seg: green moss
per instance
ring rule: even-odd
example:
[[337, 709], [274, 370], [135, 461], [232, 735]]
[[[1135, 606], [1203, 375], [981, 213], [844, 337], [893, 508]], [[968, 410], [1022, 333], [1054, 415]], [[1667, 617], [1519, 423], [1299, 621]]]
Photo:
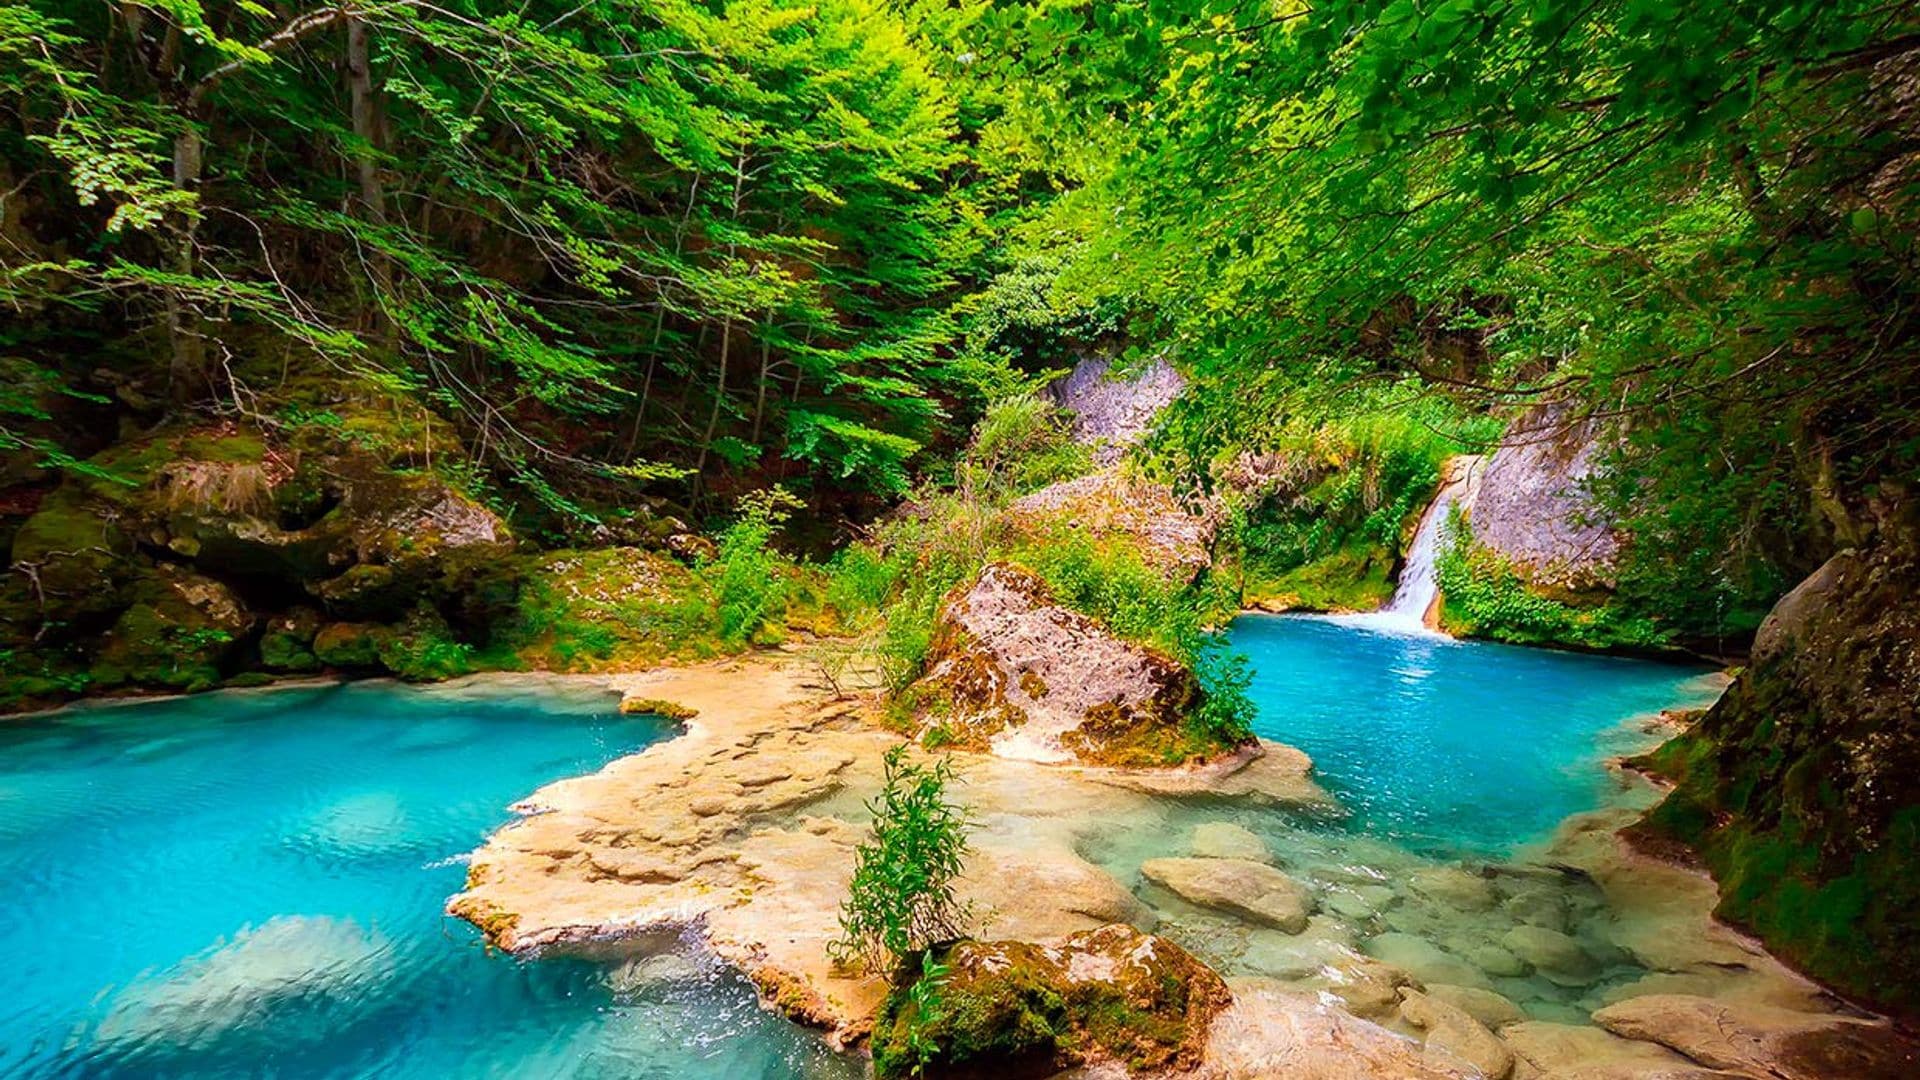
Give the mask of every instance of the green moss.
[[321, 662], [330, 667], [346, 669], [378, 669], [382, 667], [381, 650], [394, 631], [384, 625], [365, 623], [333, 623], [320, 628], [313, 641], [311, 650]]
[[1301, 610], [1334, 612], [1373, 611], [1387, 602], [1395, 590], [1389, 574], [1394, 558], [1382, 547], [1353, 547], [1273, 574], [1264, 563], [1249, 561], [1243, 586], [1243, 605], [1271, 610]]
[[1049, 975], [1036, 966], [1017, 962], [989, 970], [968, 967], [943, 979], [937, 990], [914, 992], [922, 980], [932, 977], [922, 973], [889, 994], [876, 1019], [871, 1039], [876, 1080], [884, 1080], [976, 1066], [1017, 1072], [1021, 1064], [1050, 1065], [1069, 1029], [1066, 1000], [1053, 988]]
[[592, 670], [614, 665], [645, 663], [669, 658], [700, 659], [732, 651], [719, 640], [717, 615], [710, 595], [695, 575], [670, 558], [632, 548], [612, 548], [592, 551], [559, 551], [526, 562], [517, 596], [497, 624], [481, 660], [489, 666], [519, 665], [558, 670]]
[[393, 674], [410, 681], [435, 681], [469, 673], [475, 669], [471, 647], [455, 639], [445, 619], [432, 607], [423, 603], [417, 606], [398, 627], [380, 637], [375, 646], [379, 661]]
[[1451, 534], [1434, 565], [1442, 599], [1441, 627], [1457, 635], [1530, 645], [1565, 646], [1590, 649], [1664, 649], [1672, 646], [1673, 633], [1646, 618], [1630, 615], [1611, 602], [1584, 607], [1538, 592], [1501, 554], [1475, 543], [1465, 517], [1456, 508], [1448, 524]]

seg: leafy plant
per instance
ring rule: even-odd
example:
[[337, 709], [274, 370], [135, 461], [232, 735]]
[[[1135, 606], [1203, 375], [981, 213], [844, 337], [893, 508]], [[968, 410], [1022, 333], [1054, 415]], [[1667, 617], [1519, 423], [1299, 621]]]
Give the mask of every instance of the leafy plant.
[[885, 753], [883, 788], [866, 806], [872, 817], [872, 834], [856, 851], [852, 881], [840, 914], [841, 936], [829, 945], [830, 954], [839, 962], [860, 964], [871, 970], [959, 936], [966, 912], [953, 891], [967, 850], [965, 812], [947, 800], [947, 787], [953, 776], [950, 759], [943, 758], [928, 766], [910, 763], [904, 743]]
[[735, 518], [719, 535], [714, 555], [698, 567], [714, 591], [717, 615], [717, 632], [721, 642], [734, 647], [764, 640], [778, 617], [784, 615], [792, 561], [772, 548], [773, 536], [795, 508], [805, 504], [780, 487], [751, 492], [740, 500]]

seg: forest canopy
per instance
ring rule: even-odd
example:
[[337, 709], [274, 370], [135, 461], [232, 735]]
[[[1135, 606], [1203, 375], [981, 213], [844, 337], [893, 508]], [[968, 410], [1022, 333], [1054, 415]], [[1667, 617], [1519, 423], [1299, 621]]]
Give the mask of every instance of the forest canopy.
[[320, 417], [343, 381], [439, 419], [478, 466], [472, 481], [559, 519], [592, 515], [646, 494], [707, 514], [741, 492], [781, 483], [821, 506], [876, 506], [942, 469], [985, 402], [1089, 349], [1167, 357], [1201, 382], [1262, 388], [1216, 396], [1183, 468], [1311, 410], [1381, 411], [1435, 398], [1499, 421], [1546, 403], [1618, 433], [1601, 493], [1632, 537], [1620, 589], [1677, 604], [1697, 626], [1743, 626], [1826, 553], [1867, 538], [1920, 470], [1920, 365], [1913, 330], [1920, 23], [1910, 6], [1855, 0], [1737, 0], [1704, 8], [1631, 0], [1459, 0], [1316, 3], [788, 0], [469, 4], [32, 3], [1, 4], [0, 291], [8, 378], [0, 440], [39, 463], [83, 468], [115, 426], [59, 424], [59, 400], [88, 402], [139, 428], [184, 413], [278, 427]]

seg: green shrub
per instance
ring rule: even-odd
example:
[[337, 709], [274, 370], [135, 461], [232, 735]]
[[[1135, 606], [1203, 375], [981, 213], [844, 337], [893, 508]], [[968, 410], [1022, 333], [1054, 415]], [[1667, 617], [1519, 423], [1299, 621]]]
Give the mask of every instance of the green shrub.
[[1451, 632], [1520, 644], [1575, 646], [1585, 648], [1663, 648], [1671, 645], [1672, 633], [1649, 619], [1628, 614], [1615, 604], [1580, 608], [1535, 592], [1510, 562], [1491, 549], [1475, 544], [1467, 517], [1455, 506], [1445, 524], [1434, 572], [1443, 597], [1442, 622]]
[[942, 759], [927, 767], [907, 762], [905, 745], [897, 745], [885, 754], [883, 790], [866, 806], [873, 818], [871, 838], [857, 848], [852, 882], [840, 914], [841, 936], [828, 947], [836, 962], [864, 964], [868, 971], [959, 936], [964, 913], [953, 889], [967, 849], [965, 812], [947, 800], [947, 785], [952, 777], [950, 761]]
[[1065, 415], [1050, 401], [1033, 393], [992, 402], [976, 427], [973, 438], [958, 467], [959, 478], [963, 484], [970, 480], [994, 493], [1019, 495], [1093, 471], [1092, 449], [1074, 439]]
[[718, 638], [727, 646], [737, 648], [749, 643], [770, 643], [777, 639], [787, 600], [788, 576], [795, 564], [772, 547], [773, 536], [794, 510], [805, 504], [779, 486], [750, 493], [740, 500], [737, 518], [720, 533], [714, 554], [697, 568], [714, 592]]

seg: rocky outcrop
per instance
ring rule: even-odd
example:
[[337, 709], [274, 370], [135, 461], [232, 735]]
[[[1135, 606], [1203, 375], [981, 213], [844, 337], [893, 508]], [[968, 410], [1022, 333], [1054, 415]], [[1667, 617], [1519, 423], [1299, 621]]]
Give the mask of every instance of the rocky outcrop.
[[1046, 393], [1061, 407], [1073, 413], [1075, 437], [1094, 446], [1095, 460], [1104, 466], [1116, 462], [1126, 449], [1148, 433], [1161, 410], [1179, 396], [1186, 384], [1184, 377], [1162, 357], [1155, 357], [1136, 370], [1116, 374], [1112, 356], [1096, 355], [1083, 358], [1066, 374], [1047, 387]]
[[1576, 419], [1566, 404], [1547, 404], [1528, 411], [1512, 422], [1499, 448], [1486, 461], [1471, 512], [1475, 541], [1499, 554], [1535, 584], [1576, 593], [1609, 586], [1619, 549], [1617, 533], [1586, 487], [1597, 469], [1603, 434], [1596, 422]]
[[925, 732], [945, 741], [1006, 756], [1055, 763], [1078, 761], [1123, 766], [1172, 764], [1234, 750], [1193, 735], [1184, 722], [1202, 694], [1191, 672], [1168, 656], [1119, 639], [1093, 619], [1053, 603], [1044, 582], [1031, 572], [1009, 563], [994, 563], [944, 599], [925, 675], [906, 694]]
[[[773, 1009], [824, 1029], [841, 1044], [862, 1038], [890, 989], [888, 973], [838, 967], [828, 958], [859, 844], [869, 833], [868, 803], [881, 785], [880, 758], [899, 736], [862, 722], [859, 705], [829, 699], [811, 663], [760, 659], [610, 677], [632, 700], [670, 703], [693, 714], [679, 737], [612, 763], [598, 773], [550, 784], [516, 807], [527, 816], [496, 833], [473, 857], [466, 890], [449, 901], [448, 911], [475, 923], [497, 947], [524, 955], [549, 950], [644, 954], [691, 937], [747, 974]], [[954, 795], [975, 822], [957, 891], [977, 940], [1047, 942], [1117, 922], [1151, 930], [1156, 918], [1116, 877], [1081, 854], [1093, 836], [1125, 829], [1152, 813], [1153, 797], [1112, 782], [1114, 769], [1044, 767], [1030, 762], [960, 753]], [[1283, 799], [1299, 788], [1297, 778], [1263, 800]]]
[[1874, 550], [1841, 552], [1780, 601], [1758, 633], [1750, 661], [1724, 696], [1691, 728], [1642, 762], [1676, 781], [1676, 788], [1633, 834], [1663, 851], [1678, 843], [1698, 853], [1720, 884], [1719, 916], [1753, 931], [1790, 962], [1857, 997], [1912, 1015], [1920, 1014], [1920, 564], [1915, 545], [1891, 534]]
[[1920, 1074], [1920, 1046], [1883, 1023], [1681, 995], [1648, 995], [1607, 1007], [1593, 1014], [1594, 1023], [1615, 1035], [1665, 1046], [1701, 1066], [1761, 1080], [1903, 1080]]
[[1004, 520], [1016, 530], [1044, 540], [1050, 533], [1077, 530], [1099, 540], [1119, 538], [1152, 568], [1180, 583], [1190, 582], [1211, 565], [1211, 551], [1217, 524], [1211, 509], [1184, 507], [1166, 485], [1128, 475], [1114, 467], [1088, 476], [1057, 483], [1014, 501], [1005, 512]]
[[1189, 1072], [1203, 1061], [1212, 1022], [1232, 999], [1222, 978], [1172, 942], [1120, 924], [1072, 934], [1055, 944], [964, 941], [939, 951], [935, 961], [947, 970], [923, 988], [916, 981], [893, 991], [880, 1011], [871, 1039], [876, 1077], [1047, 1076], [1064, 1069], [1116, 1063], [1135, 1073]]
[[[46, 495], [11, 538], [10, 574], [0, 601], [0, 636], [10, 648], [0, 674], [0, 699], [17, 706], [92, 688], [201, 689], [247, 669], [311, 671], [326, 662], [312, 647], [322, 624], [385, 625], [402, 638], [424, 605], [453, 611], [511, 602], [511, 536], [498, 516], [432, 473], [395, 464], [344, 426], [254, 429], [233, 424], [181, 427], [115, 444]], [[366, 649], [367, 667], [406, 674], [444, 669], [459, 650], [445, 647], [431, 665], [409, 652], [404, 670]], [[441, 622], [427, 628], [435, 642], [450, 641]]]

